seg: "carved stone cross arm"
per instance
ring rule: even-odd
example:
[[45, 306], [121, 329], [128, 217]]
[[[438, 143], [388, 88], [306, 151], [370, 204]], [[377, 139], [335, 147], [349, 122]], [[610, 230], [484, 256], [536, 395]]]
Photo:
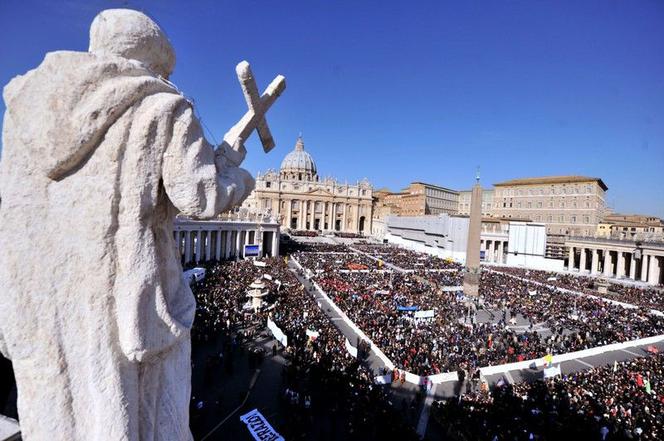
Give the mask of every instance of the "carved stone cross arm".
[[236, 67], [236, 71], [248, 108], [246, 113], [225, 135], [221, 146], [222, 152], [231, 162], [237, 165], [242, 161], [246, 153], [243, 143], [251, 134], [253, 130], [257, 130], [264, 150], [267, 154], [275, 145], [265, 117], [268, 110], [286, 88], [285, 76], [279, 75], [272, 81], [263, 94], [259, 96], [257, 85], [248, 62], [243, 60]]

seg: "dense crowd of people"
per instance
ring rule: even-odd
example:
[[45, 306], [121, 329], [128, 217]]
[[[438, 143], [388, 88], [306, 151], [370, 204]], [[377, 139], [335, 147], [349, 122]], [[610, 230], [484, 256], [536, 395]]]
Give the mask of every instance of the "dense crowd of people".
[[536, 281], [542, 283], [589, 294], [603, 296], [610, 299], [643, 307], [655, 309], [664, 312], [664, 289], [660, 288], [647, 288], [618, 283], [609, 283], [607, 294], [600, 294], [598, 291], [598, 279], [581, 275], [559, 273], [537, 270], [509, 267], [496, 267], [495, 270]]
[[[461, 272], [433, 272], [419, 271], [408, 273], [377, 271], [343, 271], [325, 264], [324, 252], [306, 256], [305, 265], [327, 270], [317, 272], [314, 278], [338, 305], [399, 368], [420, 375], [428, 375], [538, 358], [545, 355], [569, 352], [661, 334], [664, 330], [664, 319], [653, 315], [644, 309], [630, 309], [588, 296], [580, 296], [560, 291], [552, 286], [542, 286], [504, 274], [484, 271], [481, 278], [479, 303], [471, 305], [459, 292], [447, 291], [440, 288], [461, 283]], [[477, 323], [475, 308], [485, 309], [492, 319]], [[433, 318], [418, 319], [416, 311], [433, 311]], [[523, 317], [529, 325], [517, 327], [512, 318]], [[295, 257], [301, 259], [305, 252]], [[365, 248], [386, 249], [370, 246]]]
[[562, 439], [577, 440], [660, 440], [664, 438], [664, 355], [658, 354], [576, 373], [566, 376], [537, 381], [533, 383], [504, 384], [491, 391], [472, 393], [448, 400], [434, 403], [431, 414], [444, 430], [446, 440], [557, 440]]
[[[239, 342], [262, 331], [269, 316], [288, 336], [288, 345], [282, 352], [288, 363], [284, 369], [281, 400], [288, 410], [288, 438], [303, 438], [313, 430], [314, 420], [322, 417], [336, 421], [333, 438], [370, 439], [398, 435], [399, 439], [416, 439], [414, 432], [390, 405], [386, 390], [372, 382], [375, 374], [347, 352], [342, 334], [300, 282], [310, 276], [399, 368], [421, 376], [460, 370], [476, 375], [479, 367], [539, 358], [547, 354], [565, 353], [664, 333], [664, 319], [643, 308], [628, 309], [595, 297], [562, 292], [559, 287], [596, 295], [591, 286], [576, 278], [566, 284], [567, 279], [551, 273], [510, 269], [482, 272], [479, 299], [471, 303], [455, 287], [461, 284], [463, 274], [458, 265], [436, 258], [433, 270], [406, 263], [428, 261], [416, 253], [379, 245], [355, 245], [361, 254], [342, 244], [296, 243], [289, 258], [266, 259], [264, 268], [249, 261], [216, 263], [207, 267], [207, 278], [193, 287], [199, 305], [192, 336], [201, 343], [220, 333], [239, 335]], [[616, 371], [607, 368], [533, 384], [505, 386], [494, 391], [466, 394], [459, 400], [436, 404], [434, 414], [452, 439], [556, 439], [569, 434], [595, 439], [657, 439], [662, 426], [661, 356], [654, 366], [642, 360], [621, 364]], [[265, 306], [256, 311], [247, 306], [246, 288], [259, 278], [270, 293]], [[411, 270], [404, 272], [386, 268], [363, 253]], [[644, 395], [638, 385], [647, 380], [657, 394]], [[285, 262], [293, 257], [305, 270], [292, 271]], [[638, 371], [641, 379], [630, 382], [624, 371]], [[491, 319], [477, 321], [478, 310]], [[507, 415], [510, 408], [518, 409], [512, 417]], [[624, 295], [638, 296], [623, 290]]]
[[315, 273], [339, 270], [349, 270], [353, 271], [375, 269], [379, 268], [379, 262], [364, 255], [348, 251], [332, 253], [328, 252], [297, 252], [292, 254], [303, 267]]
[[[207, 266], [206, 278], [192, 287], [198, 303], [197, 316], [192, 333], [195, 342], [203, 343], [221, 333], [238, 335], [240, 344], [264, 329], [268, 316], [287, 335], [288, 343], [282, 354], [288, 361], [283, 373], [283, 405], [296, 412], [287, 412], [288, 426], [283, 433], [291, 438], [306, 439], [306, 434], [313, 430], [312, 422], [316, 415], [332, 412], [324, 417], [333, 419], [339, 423], [332, 425], [337, 433], [329, 439], [380, 439], [394, 432], [402, 439], [417, 439], [412, 428], [399, 417], [389, 403], [386, 391], [373, 384], [373, 373], [347, 351], [344, 338], [338, 329], [324, 313], [287, 265], [284, 259], [272, 258], [264, 260], [265, 266], [256, 266], [249, 261], [215, 263]], [[264, 298], [266, 304], [258, 310], [244, 307], [247, 301], [246, 293], [250, 284], [259, 278], [271, 294]]]
[[432, 270], [453, 269], [460, 270], [462, 266], [450, 259], [444, 259], [439, 257], [413, 251], [387, 244], [355, 244], [354, 248], [371, 255], [393, 265], [405, 270]]
[[319, 234], [315, 231], [303, 230], [291, 230], [290, 233], [292, 236], [305, 237], [317, 237], [318, 235]]

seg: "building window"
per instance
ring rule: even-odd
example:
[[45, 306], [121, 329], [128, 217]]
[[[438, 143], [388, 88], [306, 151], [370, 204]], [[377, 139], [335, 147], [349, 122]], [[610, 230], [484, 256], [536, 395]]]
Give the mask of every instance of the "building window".
[[542, 208], [542, 203], [541, 201], [537, 203], [537, 207], [540, 208]]
[[266, 184], [265, 182], [266, 188], [270, 188], [271, 186], [271, 182], [267, 181]]
[[571, 223], [576, 223], [576, 216], [571, 216]]

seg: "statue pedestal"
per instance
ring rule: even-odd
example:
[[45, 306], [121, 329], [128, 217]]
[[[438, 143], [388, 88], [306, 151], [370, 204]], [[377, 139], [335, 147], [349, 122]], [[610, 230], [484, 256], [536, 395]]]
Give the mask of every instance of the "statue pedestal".
[[479, 289], [480, 275], [479, 271], [474, 272], [468, 271], [464, 273], [463, 287], [463, 291], [466, 296], [478, 297], [479, 293]]

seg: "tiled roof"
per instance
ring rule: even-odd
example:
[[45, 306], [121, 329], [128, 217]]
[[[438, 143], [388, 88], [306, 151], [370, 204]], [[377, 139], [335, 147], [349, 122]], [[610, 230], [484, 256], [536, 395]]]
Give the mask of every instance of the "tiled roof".
[[583, 182], [589, 182], [593, 181], [598, 183], [603, 190], [608, 190], [608, 188], [601, 179], [596, 177], [578, 176], [569, 175], [571, 176], [558, 176], [538, 177], [514, 179], [494, 184], [494, 186], [510, 186], [523, 185], [546, 184], [572, 183]]

